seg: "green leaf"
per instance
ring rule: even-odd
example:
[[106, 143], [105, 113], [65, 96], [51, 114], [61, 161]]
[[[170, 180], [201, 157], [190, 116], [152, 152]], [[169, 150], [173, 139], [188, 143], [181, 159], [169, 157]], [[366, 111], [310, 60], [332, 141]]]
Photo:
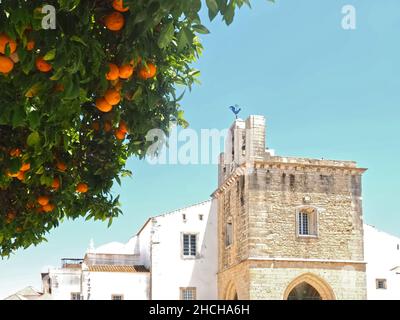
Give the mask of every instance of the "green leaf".
[[33, 132], [28, 136], [27, 141], [28, 146], [32, 146], [31, 147], [36, 145], [40, 143], [40, 136], [38, 132], [35, 131]]
[[86, 48], [87, 46], [87, 45], [82, 38], [79, 37], [75, 35], [70, 38], [72, 42], [73, 41], [77, 42], [85, 46]]
[[170, 21], [162, 30], [160, 36], [158, 40], [158, 46], [162, 49], [168, 46], [171, 42], [173, 40], [175, 28], [174, 29], [174, 24], [171, 22]]
[[206, 27], [200, 24], [197, 24], [192, 26], [193, 30], [201, 34], [209, 34], [210, 32]]
[[209, 10], [209, 17], [211, 21], [215, 18], [219, 11], [218, 5], [216, 1], [217, 0], [206, 0], [206, 3]]
[[49, 61], [54, 60], [54, 59], [56, 55], [56, 49], [53, 49], [49, 51], [44, 55], [43, 59], [46, 61]]

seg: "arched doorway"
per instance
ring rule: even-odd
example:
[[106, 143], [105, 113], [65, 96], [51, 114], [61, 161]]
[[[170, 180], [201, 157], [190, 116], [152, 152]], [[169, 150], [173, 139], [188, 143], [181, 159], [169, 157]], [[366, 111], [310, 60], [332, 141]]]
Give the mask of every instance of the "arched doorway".
[[283, 299], [288, 300], [335, 300], [335, 297], [333, 291], [327, 282], [321, 278], [316, 275], [309, 273], [300, 276], [295, 279], [289, 284], [284, 293]]
[[225, 295], [225, 300], [238, 300], [238, 295], [235, 286], [233, 282], [230, 282], [227, 287]]
[[318, 291], [313, 287], [309, 284], [305, 282], [303, 282], [298, 285], [292, 289], [288, 296], [287, 300], [322, 300], [322, 299]]

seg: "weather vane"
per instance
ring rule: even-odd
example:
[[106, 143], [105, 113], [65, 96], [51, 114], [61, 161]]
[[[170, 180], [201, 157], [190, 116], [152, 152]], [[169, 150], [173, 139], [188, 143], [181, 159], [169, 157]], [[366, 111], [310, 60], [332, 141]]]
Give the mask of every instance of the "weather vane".
[[229, 108], [235, 115], [236, 119], [238, 119], [238, 114], [240, 113], [241, 109], [236, 103], [234, 106], [230, 106]]

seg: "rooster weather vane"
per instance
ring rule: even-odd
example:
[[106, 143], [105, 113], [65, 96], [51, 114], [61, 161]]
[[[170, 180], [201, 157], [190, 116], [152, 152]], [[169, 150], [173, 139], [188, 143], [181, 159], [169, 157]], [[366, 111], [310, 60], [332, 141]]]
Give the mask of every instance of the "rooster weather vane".
[[229, 106], [229, 109], [235, 114], [235, 118], [238, 119], [238, 114], [240, 113], [241, 109], [236, 103], [234, 106]]

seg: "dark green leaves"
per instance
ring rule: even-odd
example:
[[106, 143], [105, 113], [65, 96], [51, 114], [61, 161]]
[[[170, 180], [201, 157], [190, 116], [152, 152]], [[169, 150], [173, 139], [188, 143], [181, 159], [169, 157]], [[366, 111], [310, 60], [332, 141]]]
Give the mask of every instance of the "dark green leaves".
[[40, 143], [40, 136], [38, 132], [34, 131], [28, 137], [26, 142], [28, 146], [34, 146]]
[[158, 40], [158, 46], [162, 49], [169, 45], [170, 43], [173, 39], [174, 35], [174, 31], [175, 31], [173, 22], [170, 22], [164, 26], [160, 34], [160, 36]]

